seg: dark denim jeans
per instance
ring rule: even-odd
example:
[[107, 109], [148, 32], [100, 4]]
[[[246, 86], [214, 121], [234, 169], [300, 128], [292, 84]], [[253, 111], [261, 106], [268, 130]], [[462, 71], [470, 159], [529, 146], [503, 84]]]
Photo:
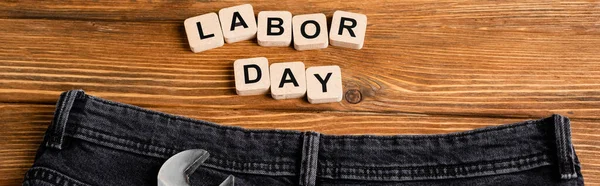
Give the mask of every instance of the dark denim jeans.
[[206, 149], [212, 156], [190, 177], [193, 185], [217, 186], [229, 175], [235, 175], [237, 185], [249, 185], [268, 186], [276, 185], [327, 186], [350, 185], [568, 185], [583, 185], [580, 165], [571, 142], [569, 119], [558, 114], [548, 118], [448, 134], [430, 135], [375, 136], [371, 135], [347, 136], [324, 135], [319, 133], [276, 130], [250, 130], [237, 127], [223, 126], [208, 122], [148, 110], [130, 105], [118, 103], [87, 95], [81, 90], [64, 92], [58, 101], [54, 119], [45, 136], [43, 144], [39, 148], [33, 167], [27, 172], [23, 185], [156, 185], [158, 171], [165, 160], [178, 152], [188, 149]]

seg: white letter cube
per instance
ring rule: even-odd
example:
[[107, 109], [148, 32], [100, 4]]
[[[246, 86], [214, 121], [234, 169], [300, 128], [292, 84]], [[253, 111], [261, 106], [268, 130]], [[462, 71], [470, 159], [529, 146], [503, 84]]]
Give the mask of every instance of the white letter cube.
[[325, 66], [309, 67], [306, 71], [307, 95], [308, 101], [313, 104], [333, 102], [337, 102], [341, 101], [343, 95], [343, 91], [340, 66]]
[[196, 53], [215, 48], [220, 47], [224, 45], [223, 37], [218, 17], [216, 13], [209, 13], [198, 16], [189, 18], [184, 21], [184, 25], [189, 44], [192, 51]]
[[288, 46], [291, 44], [292, 36], [292, 14], [288, 11], [261, 11], [258, 15], [258, 23], [257, 40], [259, 45], [264, 46]]
[[327, 48], [328, 46], [328, 38], [327, 23], [326, 16], [320, 12], [316, 14], [311, 14], [297, 15], [293, 17], [293, 32], [294, 48], [297, 50], [309, 50]]
[[239, 59], [234, 62], [234, 73], [236, 92], [239, 95], [254, 95], [265, 94], [268, 92], [270, 85], [270, 71], [267, 58], [263, 57], [256, 57], [258, 58]]
[[333, 15], [331, 25], [329, 38], [330, 38], [331, 45], [341, 47], [355, 49], [360, 49], [363, 47], [367, 24], [367, 19], [366, 15], [342, 11], [336, 11]]
[[[249, 4], [243, 4], [245, 5], [240, 5], [221, 9], [219, 12], [219, 16], [224, 38], [227, 43], [232, 43], [236, 42], [250, 39], [255, 38], [257, 30], [256, 20], [254, 14], [253, 7]], [[235, 22], [232, 21], [235, 19]]]
[[275, 99], [285, 99], [298, 98], [303, 97], [306, 93], [305, 65], [301, 62], [287, 62], [285, 63], [277, 63], [271, 64], [270, 68], [271, 82], [271, 96]]

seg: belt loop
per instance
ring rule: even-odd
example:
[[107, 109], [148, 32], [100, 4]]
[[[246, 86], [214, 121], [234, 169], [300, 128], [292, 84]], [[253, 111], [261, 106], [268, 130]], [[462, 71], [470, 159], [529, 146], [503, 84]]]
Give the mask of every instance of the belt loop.
[[303, 133], [302, 155], [302, 159], [300, 164], [299, 185], [302, 186], [315, 186], [316, 184], [317, 169], [320, 135], [319, 133], [309, 131]]
[[569, 118], [556, 114], [553, 115], [554, 123], [554, 130], [556, 137], [557, 152], [559, 173], [560, 173], [562, 179], [568, 179], [577, 178], [577, 175], [575, 167], [575, 156], [571, 140], [571, 135], [570, 122]]
[[68, 118], [70, 112], [74, 102], [77, 97], [85, 95], [84, 90], [70, 90], [61, 94], [59, 99], [56, 105], [56, 109], [54, 113], [54, 118], [51, 125], [49, 131], [48, 129], [49, 135], [46, 144], [47, 147], [55, 148], [60, 150], [63, 148], [63, 144], [66, 126]]

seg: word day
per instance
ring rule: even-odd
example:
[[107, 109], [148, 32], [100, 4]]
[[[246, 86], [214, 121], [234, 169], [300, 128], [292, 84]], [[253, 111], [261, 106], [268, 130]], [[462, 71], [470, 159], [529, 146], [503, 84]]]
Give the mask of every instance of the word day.
[[234, 74], [236, 91], [238, 95], [252, 95], [267, 94], [270, 89], [271, 96], [275, 99], [284, 99], [299, 98], [307, 95], [308, 101], [313, 104], [321, 103], [336, 102], [341, 101], [343, 89], [342, 88], [341, 71], [339, 66], [321, 66], [305, 68], [304, 63], [300, 62], [292, 62], [274, 63], [269, 66], [267, 58], [261, 57], [255, 58], [239, 59], [234, 62]]
[[327, 48], [329, 44], [335, 46], [356, 49], [361, 49], [363, 46], [367, 23], [367, 15], [342, 11], [335, 11], [332, 20], [329, 35], [327, 29], [327, 22], [325, 14], [320, 13], [297, 15], [293, 16], [289, 11], [261, 11], [258, 15], [258, 20], [255, 19], [253, 7], [249, 4], [235, 6], [221, 9], [217, 14], [213, 12], [189, 18], [184, 21], [185, 30], [191, 50], [196, 53], [223, 46], [225, 42], [230, 43], [257, 38], [258, 44], [262, 46], [272, 47], [281, 46], [289, 46], [292, 42], [292, 37], [295, 50], [309, 50]]

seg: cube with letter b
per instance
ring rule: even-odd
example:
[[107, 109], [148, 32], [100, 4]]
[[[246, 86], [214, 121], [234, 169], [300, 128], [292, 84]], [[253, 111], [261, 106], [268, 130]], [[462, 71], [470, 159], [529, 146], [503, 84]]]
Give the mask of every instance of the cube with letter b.
[[303, 97], [306, 93], [306, 87], [305, 68], [304, 63], [300, 62], [287, 62], [285, 63], [277, 63], [271, 64], [270, 68], [271, 80], [271, 96], [275, 99], [285, 99], [298, 98]]
[[268, 62], [267, 58], [261, 57], [256, 57], [258, 58], [239, 59], [234, 62], [234, 74], [236, 91], [238, 95], [255, 95], [264, 94], [268, 92], [270, 85], [270, 75]]
[[292, 36], [292, 14], [287, 11], [261, 11], [258, 15], [258, 23], [257, 40], [259, 45], [264, 46], [288, 46], [291, 44]]
[[236, 42], [251, 39], [256, 37], [257, 27], [255, 18], [253, 8], [250, 4], [245, 4], [243, 5], [235, 6], [221, 9], [219, 12], [219, 16], [223, 34], [224, 38], [227, 43], [232, 43]]
[[334, 12], [331, 24], [331, 29], [329, 37], [331, 45], [335, 46], [348, 48], [355, 49], [360, 49], [363, 47], [367, 24], [367, 19], [366, 15], [342, 11]]
[[292, 18], [294, 47], [297, 50], [311, 50], [318, 49], [327, 48], [329, 43], [328, 41], [327, 22], [325, 14], [318, 13], [316, 14], [311, 14], [297, 15]]
[[332, 66], [325, 66], [309, 67], [306, 71], [307, 95], [308, 101], [313, 104], [321, 103], [336, 102], [341, 101], [343, 94], [341, 75], [341, 71], [339, 66], [334, 65]]
[[186, 33], [191, 50], [195, 53], [201, 52], [207, 50], [219, 47], [224, 45], [223, 37], [220, 24], [219, 23], [219, 19], [216, 13], [209, 13], [202, 15], [198, 16], [189, 18], [184, 21], [184, 25]]

